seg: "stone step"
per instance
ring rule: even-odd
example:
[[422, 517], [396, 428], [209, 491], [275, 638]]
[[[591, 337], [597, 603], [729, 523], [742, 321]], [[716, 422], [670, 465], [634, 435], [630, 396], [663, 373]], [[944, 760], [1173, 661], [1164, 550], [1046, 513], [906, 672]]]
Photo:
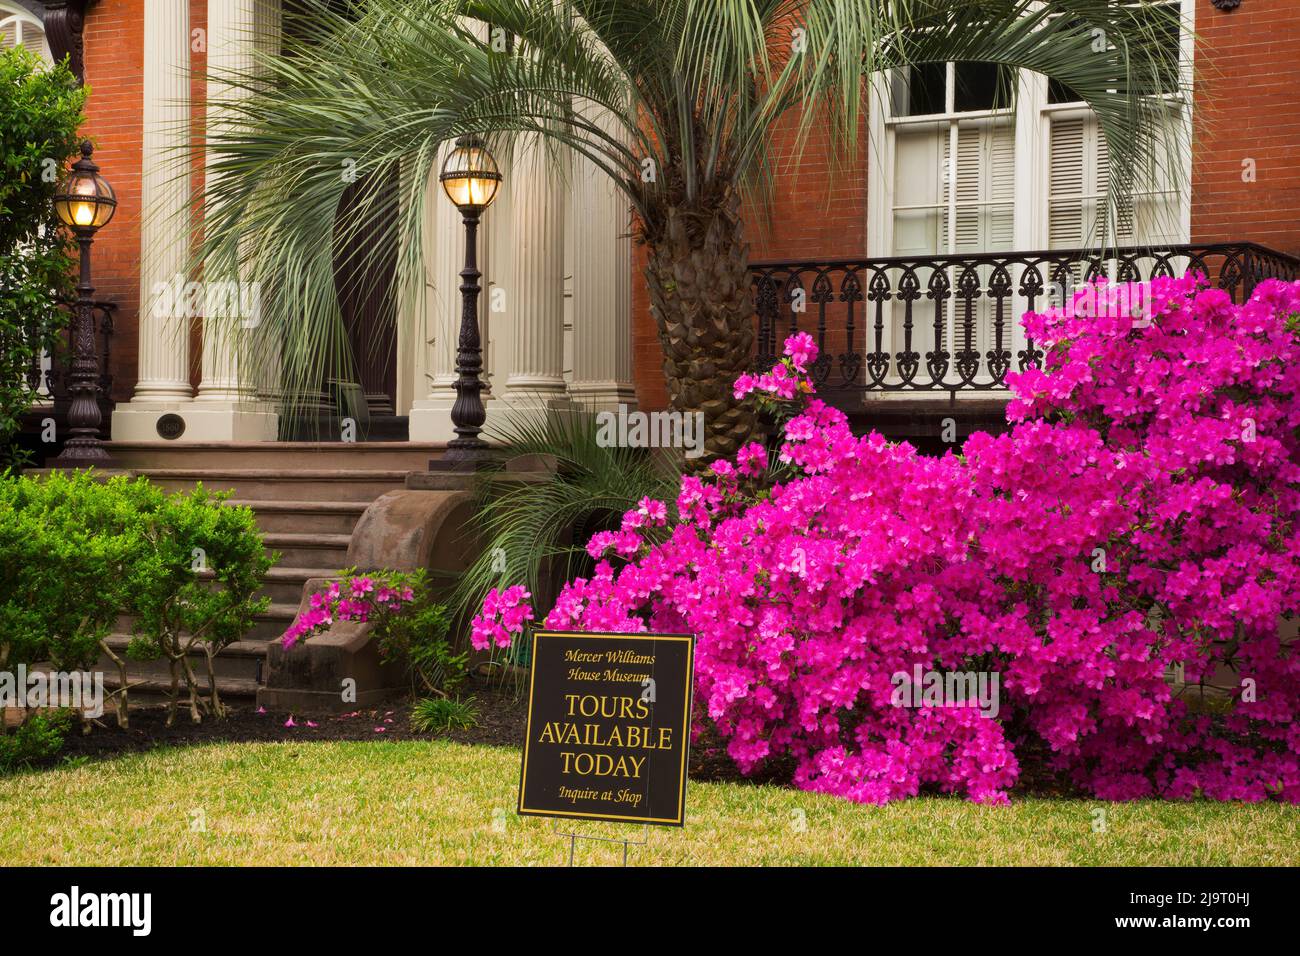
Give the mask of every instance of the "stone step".
[[214, 469], [218, 470], [271, 468], [281, 470], [426, 470], [430, 459], [441, 457], [446, 448], [444, 444], [413, 442], [323, 442], [301, 441], [271, 442], [154, 442], [112, 442], [108, 444], [109, 452], [119, 467], [148, 471], [154, 469]]
[[232, 506], [248, 506], [255, 511], [258, 527], [264, 532], [313, 533], [349, 535], [368, 505], [367, 501], [310, 501], [300, 500], [278, 501], [261, 501], [250, 499], [230, 499], [227, 503]]
[[[268, 640], [243, 640], [234, 642], [221, 650], [213, 661], [220, 688], [220, 681], [225, 678], [257, 682], [265, 665]], [[124, 658], [131, 639], [130, 633], [118, 633], [106, 637], [105, 642], [119, 656], [127, 660], [128, 680], [147, 679], [170, 683], [170, 667], [167, 660], [137, 661]], [[206, 683], [206, 665], [204, 653], [198, 649], [188, 657], [190, 664], [201, 683]], [[118, 673], [117, 665], [105, 654], [97, 663], [96, 669], [104, 671], [106, 683], [110, 675], [116, 680]]]
[[[257, 643], [278, 639], [293, 621], [297, 612], [302, 584], [298, 584], [299, 591], [292, 601], [274, 602], [264, 611], [256, 615], [254, 627], [245, 635], [243, 641]], [[133, 620], [128, 616], [119, 616], [114, 626], [113, 634], [129, 637], [132, 632]], [[323, 572], [313, 570], [309, 572], [314, 576], [323, 576]], [[267, 593], [265, 586], [261, 594]]]
[[243, 641], [251, 643], [261, 643], [279, 639], [296, 617], [298, 606], [298, 600], [274, 603], [264, 612], [256, 616], [255, 624], [245, 635]]
[[[308, 579], [336, 576], [338, 569], [329, 569], [283, 566], [275, 566], [268, 570], [260, 593], [270, 597], [274, 606], [284, 604], [291, 605], [295, 613], [302, 597], [303, 586]], [[285, 626], [293, 619], [291, 614]]]
[[[147, 676], [137, 677], [128, 674], [132, 710], [140, 703], [156, 703], [168, 693], [170, 686], [170, 676], [162, 678]], [[255, 700], [260, 684], [255, 680], [219, 676], [217, 682], [218, 693], [227, 701], [234, 700], [248, 701]], [[107, 692], [120, 688], [120, 680], [115, 668], [105, 671], [104, 684]], [[188, 720], [188, 695], [182, 688], [178, 720]], [[206, 697], [206, 680], [201, 680], [200, 687]]]
[[355, 470], [305, 470], [285, 471], [274, 469], [171, 469], [149, 468], [138, 471], [169, 492], [191, 490], [199, 481], [209, 490], [230, 490], [241, 500], [272, 501], [320, 500], [324, 501], [371, 502], [386, 492], [403, 488], [408, 471], [379, 469]]
[[279, 552], [279, 564], [294, 567], [311, 567], [330, 568], [332, 574], [346, 566], [348, 549], [351, 538], [351, 534], [332, 534], [271, 532], [263, 534], [263, 542], [268, 552]]

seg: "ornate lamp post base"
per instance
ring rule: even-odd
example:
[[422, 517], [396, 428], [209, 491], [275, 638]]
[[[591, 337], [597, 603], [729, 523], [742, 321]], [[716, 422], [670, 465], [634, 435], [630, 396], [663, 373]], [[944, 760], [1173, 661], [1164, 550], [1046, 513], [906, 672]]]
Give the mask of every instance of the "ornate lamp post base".
[[456, 438], [449, 442], [447, 451], [442, 458], [429, 460], [430, 471], [473, 472], [489, 466], [495, 460], [491, 447], [480, 436], [487, 415], [481, 396], [482, 353], [478, 314], [481, 273], [477, 267], [476, 254], [476, 241], [480, 215], [480, 209], [462, 208], [466, 234], [465, 265], [461, 272], [462, 309], [456, 367], [459, 376], [454, 386], [457, 395], [450, 413]]
[[69, 386], [71, 400], [67, 415], [67, 423], [70, 435], [59, 455], [49, 463], [55, 468], [105, 468], [114, 465], [99, 435], [102, 416], [98, 401], [100, 370], [94, 335], [93, 287], [90, 278], [92, 238], [89, 234], [79, 232], [80, 260], [80, 280], [77, 287], [78, 298], [71, 323], [72, 357]]

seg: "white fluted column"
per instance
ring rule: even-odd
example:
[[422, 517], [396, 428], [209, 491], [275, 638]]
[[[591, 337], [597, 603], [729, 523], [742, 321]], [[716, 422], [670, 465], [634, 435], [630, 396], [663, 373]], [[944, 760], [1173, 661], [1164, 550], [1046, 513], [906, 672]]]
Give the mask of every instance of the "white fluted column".
[[568, 407], [564, 368], [564, 250], [567, 191], [562, 176], [553, 167], [545, 149], [536, 139], [523, 141], [511, 169], [510, 235], [513, 257], [510, 282], [506, 289], [509, 334], [512, 350], [504, 400], [511, 414], [518, 410], [532, 412]]
[[636, 400], [632, 364], [631, 325], [631, 223], [629, 202], [609, 177], [586, 158], [575, 155], [571, 215], [573, 234], [573, 305], [573, 370], [567, 391], [578, 405], [598, 411], [615, 411], [620, 404], [635, 408]]
[[146, 0], [144, 18], [143, 92], [142, 111], [140, 302], [138, 328], [138, 378], [132, 400], [113, 411], [112, 434], [116, 441], [158, 440], [157, 419], [168, 412], [182, 412], [193, 398], [189, 377], [189, 324], [184, 294], [187, 247], [190, 231], [188, 186], [184, 150], [189, 134], [190, 104], [190, 4], [164, 0]]
[[[242, 370], [238, 352], [243, 336], [236, 334], [233, 325], [252, 316], [206, 315], [203, 330], [202, 379], [195, 404], [202, 440], [264, 441], [276, 439], [277, 415], [266, 402], [258, 401], [258, 391], [268, 389], [268, 383], [256, 383]], [[232, 92], [222, 77], [228, 72], [245, 73], [254, 67], [253, 45], [267, 42], [267, 30], [277, 27], [279, 0], [209, 0], [207, 29], [209, 78], [206, 91], [208, 103], [207, 122], [211, 128], [225, 121], [219, 103]], [[213, 281], [238, 282], [250, 302], [255, 293], [245, 288], [234, 264], [205, 263], [210, 290]], [[217, 179], [210, 164], [206, 173], [209, 185]], [[239, 297], [223, 296], [228, 304], [238, 303]]]

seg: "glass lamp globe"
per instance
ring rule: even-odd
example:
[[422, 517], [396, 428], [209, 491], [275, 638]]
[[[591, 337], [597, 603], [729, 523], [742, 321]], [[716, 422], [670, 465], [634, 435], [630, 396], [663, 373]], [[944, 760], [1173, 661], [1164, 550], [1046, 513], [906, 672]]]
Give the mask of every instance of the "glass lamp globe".
[[456, 147], [446, 158], [440, 176], [440, 181], [448, 197], [463, 213], [480, 212], [491, 204], [498, 191], [502, 178], [495, 160], [482, 141], [475, 137], [463, 137], [457, 140]]
[[89, 142], [83, 142], [81, 149], [82, 158], [75, 163], [54, 197], [56, 213], [64, 224], [78, 231], [93, 232], [108, 224], [115, 213], [117, 202], [113, 188], [99, 173], [99, 168], [91, 159], [93, 148]]

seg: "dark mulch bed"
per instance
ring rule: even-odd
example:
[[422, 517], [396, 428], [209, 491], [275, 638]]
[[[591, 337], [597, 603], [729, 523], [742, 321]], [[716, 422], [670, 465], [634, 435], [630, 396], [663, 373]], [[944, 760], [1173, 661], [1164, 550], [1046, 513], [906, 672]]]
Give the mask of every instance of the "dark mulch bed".
[[416, 740], [444, 739], [467, 744], [519, 746], [524, 738], [525, 704], [509, 689], [481, 682], [465, 689], [464, 696], [472, 696], [479, 713], [476, 727], [431, 734], [414, 732], [410, 724], [411, 700], [395, 700], [382, 705], [365, 707], [341, 714], [262, 712], [252, 705], [233, 705], [226, 720], [206, 719], [197, 725], [191, 722], [186, 708], [181, 706], [173, 726], [167, 727], [164, 706], [132, 707], [129, 730], [118, 728], [115, 716], [106, 714], [89, 734], [69, 735], [62, 756], [108, 757], [122, 753], [147, 751], [156, 747], [225, 742], [278, 742]]
[[[113, 714], [106, 714], [89, 734], [71, 733], [53, 765], [69, 758], [99, 759], [161, 747], [227, 742], [400, 741], [441, 739], [465, 744], [521, 747], [525, 735], [526, 697], [515, 694], [513, 687], [478, 679], [464, 689], [461, 696], [472, 696], [478, 709], [478, 724], [474, 728], [429, 734], [415, 732], [410, 725], [411, 700], [396, 700], [377, 707], [365, 707], [343, 714], [260, 712], [252, 705], [231, 705], [229, 717], [222, 721], [208, 719], [193, 725], [184, 706], [178, 711], [174, 726], [166, 727], [166, 711], [162, 706], [132, 707], [129, 730], [120, 729]], [[720, 740], [711, 732], [691, 745], [690, 776], [693, 780], [783, 783], [790, 781], [792, 765], [778, 764], [744, 779], [727, 756]], [[291, 717], [294, 725], [285, 726]]]

